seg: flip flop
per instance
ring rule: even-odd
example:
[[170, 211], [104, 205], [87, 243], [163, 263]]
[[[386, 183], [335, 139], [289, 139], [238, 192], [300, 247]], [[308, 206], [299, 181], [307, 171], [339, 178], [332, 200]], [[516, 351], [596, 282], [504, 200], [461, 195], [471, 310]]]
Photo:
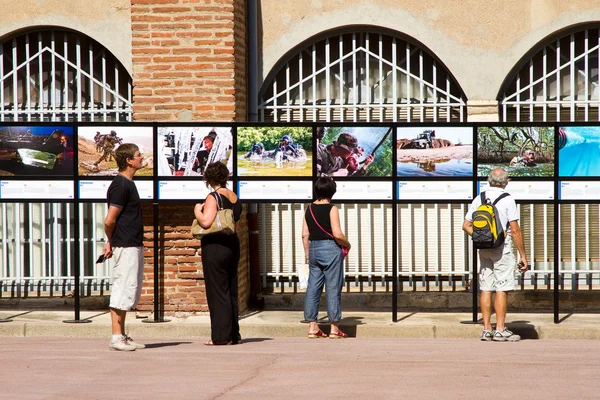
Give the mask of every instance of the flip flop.
[[329, 339], [341, 339], [346, 338], [348, 337], [346, 333], [345, 333], [340, 330], [339, 330], [335, 333], [330, 333], [329, 335]]
[[323, 331], [319, 329], [317, 332], [313, 333], [309, 333], [308, 336], [309, 339], [323, 338], [327, 338], [327, 335], [322, 332]]
[[232, 343], [231, 341], [225, 342], [214, 342], [211, 340], [209, 341], [204, 343], [204, 345], [209, 346], [216, 346], [227, 345], [231, 345]]

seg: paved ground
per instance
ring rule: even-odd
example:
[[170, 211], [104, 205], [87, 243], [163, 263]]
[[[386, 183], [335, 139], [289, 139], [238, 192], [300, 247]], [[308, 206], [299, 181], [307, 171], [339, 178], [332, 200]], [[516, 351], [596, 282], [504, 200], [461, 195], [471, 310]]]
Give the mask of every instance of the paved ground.
[[243, 345], [210, 347], [201, 344], [210, 336], [210, 321], [207, 315], [180, 318], [168, 317], [171, 322], [145, 323], [131, 312], [128, 316], [128, 331], [137, 341], [147, 344], [146, 349], [128, 353], [108, 351], [110, 320], [108, 312], [82, 312], [81, 317], [90, 323], [64, 323], [75, 318], [72, 311], [33, 311], [1, 310], [0, 317], [10, 322], [0, 323], [0, 399], [294, 399], [298, 398], [409, 399], [508, 399], [513, 398], [600, 399], [595, 385], [600, 356], [600, 340], [600, 314], [561, 314], [561, 324], [554, 324], [552, 314], [509, 314], [507, 325], [525, 338], [519, 343], [479, 342], [481, 324], [471, 324], [471, 313], [399, 313], [399, 322], [393, 323], [389, 312], [345, 312], [340, 326], [353, 338], [340, 340], [306, 339], [307, 324], [301, 323], [303, 313], [295, 311], [265, 311], [248, 314], [240, 321]]
[[481, 399], [598, 399], [598, 391], [595, 385], [600, 357], [600, 340], [526, 340], [516, 343], [481, 342], [473, 339], [356, 338], [341, 340], [293, 338], [248, 338], [242, 345], [205, 347], [199, 339], [148, 338], [138, 341], [147, 343], [148, 348], [129, 353], [109, 351], [107, 339], [40, 337], [3, 337], [0, 341], [2, 368], [0, 375], [0, 399], [317, 399]]
[[[453, 338], [470, 339], [478, 337], [483, 327], [479, 324], [471, 324], [472, 313], [399, 313], [399, 322], [392, 323], [390, 312], [344, 312], [340, 327], [351, 336], [359, 338]], [[108, 312], [101, 311], [81, 312], [81, 319], [91, 321], [87, 323], [64, 323], [63, 320], [74, 320], [74, 312], [46, 311], [20, 311], [0, 310], [0, 317], [12, 322], [0, 323], [0, 336], [106, 338], [110, 331], [110, 317]], [[525, 338], [532, 339], [600, 339], [600, 314], [562, 314], [560, 324], [554, 324], [553, 314], [523, 314], [509, 313], [507, 326]], [[300, 322], [303, 318], [303, 313], [298, 311], [263, 311], [244, 315], [240, 322], [242, 337], [247, 338], [301, 338], [305, 336], [308, 326]], [[210, 337], [210, 321], [207, 315], [194, 316], [185, 318], [166, 317], [171, 322], [157, 323], [144, 323], [142, 319], [135, 319], [135, 313], [130, 313], [127, 318], [127, 329], [131, 336], [135, 337], [167, 339], [180, 338], [194, 338], [201, 339]], [[328, 331], [327, 325], [323, 325], [322, 330]], [[155, 320], [152, 316], [148, 320]]]

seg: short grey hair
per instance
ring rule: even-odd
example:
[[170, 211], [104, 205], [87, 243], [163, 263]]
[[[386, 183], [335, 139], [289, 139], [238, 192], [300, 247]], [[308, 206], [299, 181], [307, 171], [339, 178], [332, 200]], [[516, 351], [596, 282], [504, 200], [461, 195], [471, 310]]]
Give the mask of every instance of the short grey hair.
[[504, 169], [500, 168], [496, 168], [491, 171], [488, 177], [488, 182], [491, 187], [496, 187], [505, 188], [508, 183], [509, 179], [508, 178], [508, 173]]

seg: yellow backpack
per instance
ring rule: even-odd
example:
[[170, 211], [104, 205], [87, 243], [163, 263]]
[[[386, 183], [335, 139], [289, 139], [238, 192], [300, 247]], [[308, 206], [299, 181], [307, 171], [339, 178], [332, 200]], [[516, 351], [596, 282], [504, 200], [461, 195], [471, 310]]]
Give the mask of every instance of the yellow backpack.
[[473, 221], [472, 219], [473, 231], [472, 238], [475, 248], [482, 249], [496, 248], [502, 245], [505, 241], [507, 225], [506, 230], [502, 225], [495, 204], [503, 198], [509, 196], [508, 192], [501, 194], [493, 203], [486, 199], [485, 192], [480, 194], [481, 200], [481, 204], [473, 214]]

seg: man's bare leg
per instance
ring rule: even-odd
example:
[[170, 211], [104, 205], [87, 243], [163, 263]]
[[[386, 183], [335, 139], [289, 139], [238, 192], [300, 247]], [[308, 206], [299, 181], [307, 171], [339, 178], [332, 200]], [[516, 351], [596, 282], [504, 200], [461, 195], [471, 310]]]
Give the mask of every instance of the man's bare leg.
[[505, 328], [505, 321], [507, 310], [507, 292], [497, 292], [494, 301], [494, 308], [496, 315], [496, 330], [503, 332]]
[[480, 304], [482, 316], [484, 324], [484, 330], [492, 330], [491, 320], [492, 308], [491, 309], [492, 302], [491, 297], [492, 299], [492, 292], [488, 291], [482, 291], [480, 297]]
[[112, 327], [112, 335], [125, 335], [125, 320], [127, 311], [110, 308], [111, 319]]

